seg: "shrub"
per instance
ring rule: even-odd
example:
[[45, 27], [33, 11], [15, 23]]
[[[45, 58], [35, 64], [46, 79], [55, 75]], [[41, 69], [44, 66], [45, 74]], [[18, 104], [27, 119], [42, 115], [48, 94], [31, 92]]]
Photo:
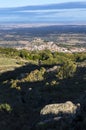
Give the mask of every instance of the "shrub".
[[0, 111], [5, 111], [10, 112], [12, 109], [10, 105], [6, 103], [2, 104], [0, 104]]
[[37, 69], [28, 74], [26, 78], [24, 79], [27, 81], [33, 82], [36, 81], [40, 81], [44, 79], [44, 74], [46, 70], [44, 70], [46, 69], [42, 67], [40, 70], [37, 70]]
[[67, 60], [63, 62], [62, 66], [61, 66], [57, 75], [57, 76], [59, 79], [63, 79], [68, 78], [73, 76], [76, 71], [76, 67], [77, 67], [75, 63], [74, 62], [70, 60]]
[[52, 80], [51, 82], [51, 86], [55, 86], [57, 84], [56, 80]]
[[11, 88], [14, 88], [18, 90], [21, 90], [21, 87], [19, 86], [17, 86], [18, 80], [12, 80], [10, 81], [11, 85]]

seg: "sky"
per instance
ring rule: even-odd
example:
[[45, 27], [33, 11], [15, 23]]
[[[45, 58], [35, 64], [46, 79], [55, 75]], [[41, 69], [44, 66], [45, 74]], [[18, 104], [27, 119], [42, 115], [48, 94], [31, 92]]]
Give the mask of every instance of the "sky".
[[[3, 23], [26, 23], [31, 24], [35, 23], [54, 24], [86, 24], [86, 0], [12, 0], [0, 0], [0, 24]], [[30, 6], [33, 5], [35, 6]]]
[[9, 7], [17, 7], [21, 6], [34, 5], [42, 5], [49, 4], [58, 3], [71, 2], [77, 2], [81, 1], [82, 3], [82, 1], [86, 2], [86, 0], [0, 0], [0, 8]]

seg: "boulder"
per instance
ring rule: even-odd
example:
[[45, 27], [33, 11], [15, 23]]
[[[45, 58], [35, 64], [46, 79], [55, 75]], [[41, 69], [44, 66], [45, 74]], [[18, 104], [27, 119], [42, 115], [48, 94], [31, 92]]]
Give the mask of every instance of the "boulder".
[[74, 105], [76, 104], [74, 104], [70, 101], [66, 101], [68, 102], [58, 104], [54, 104], [46, 105], [40, 112], [41, 115], [44, 116], [51, 115], [58, 116], [62, 116], [62, 117], [66, 115], [68, 116], [72, 115], [70, 116], [74, 116], [76, 113], [80, 108], [80, 104]]
[[48, 130], [52, 129], [53, 130], [55, 128], [59, 130], [62, 129], [69, 129], [70, 126], [72, 122], [75, 118], [77, 114], [80, 110], [80, 104], [74, 105], [76, 104], [74, 104], [70, 101], [66, 101], [68, 102], [57, 104], [50, 104], [45, 106], [40, 112], [41, 118], [40, 122], [38, 122], [36, 126], [36, 130], [46, 130], [44, 129]]

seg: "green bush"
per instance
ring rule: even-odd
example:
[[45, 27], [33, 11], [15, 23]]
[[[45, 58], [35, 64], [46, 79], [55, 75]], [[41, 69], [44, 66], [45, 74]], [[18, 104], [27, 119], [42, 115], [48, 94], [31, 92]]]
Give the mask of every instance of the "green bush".
[[70, 60], [67, 60], [63, 62], [62, 66], [61, 66], [57, 75], [57, 76], [59, 79], [63, 79], [68, 78], [73, 76], [76, 71], [77, 66], [74, 62]]
[[76, 62], [82, 62], [82, 61], [86, 60], [86, 53], [76, 53], [74, 54]]
[[2, 104], [0, 104], [0, 111], [5, 111], [10, 112], [12, 109], [10, 105], [6, 103]]
[[44, 70], [46, 69], [42, 67], [40, 70], [37, 69], [28, 74], [26, 78], [24, 80], [32, 82], [36, 81], [40, 81], [44, 79], [44, 74], [46, 70]]

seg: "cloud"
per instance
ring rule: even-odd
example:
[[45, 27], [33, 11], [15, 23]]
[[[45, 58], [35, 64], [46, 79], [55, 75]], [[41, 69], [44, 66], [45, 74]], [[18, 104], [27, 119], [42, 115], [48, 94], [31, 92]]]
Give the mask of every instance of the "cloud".
[[68, 3], [56, 4], [41, 6], [29, 6], [16, 8], [12, 8], [0, 9], [0, 21], [6, 22], [7, 21], [11, 22], [12, 21], [13, 23], [13, 20], [17, 22], [29, 22], [27, 23], [31, 22], [35, 23], [36, 22], [44, 22], [46, 23], [51, 22], [56, 23], [57, 21], [57, 23], [61, 21], [62, 22], [66, 22], [64, 23], [69, 22], [75, 21], [79, 22], [77, 21], [82, 21], [86, 22], [85, 13], [86, 15], [86, 2], [71, 2], [73, 3]]

